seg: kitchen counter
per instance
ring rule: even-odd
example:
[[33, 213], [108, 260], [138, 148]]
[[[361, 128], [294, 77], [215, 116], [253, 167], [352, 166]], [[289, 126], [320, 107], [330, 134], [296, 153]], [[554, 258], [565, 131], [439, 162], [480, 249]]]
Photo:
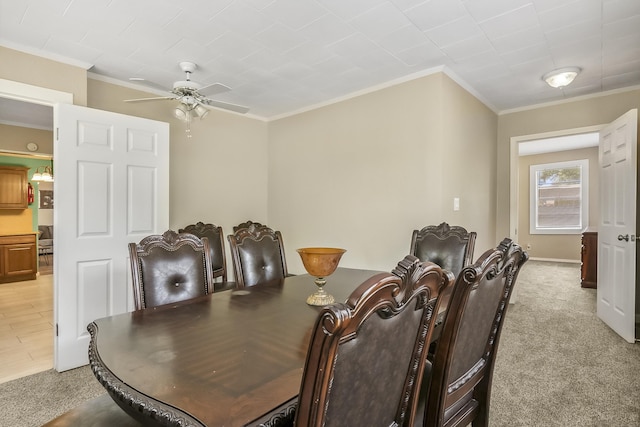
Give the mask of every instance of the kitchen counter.
[[17, 231], [19, 232], [13, 231], [12, 232], [6, 231], [0, 231], [0, 237], [7, 236], [26, 235], [34, 234], [35, 235], [39, 235], [39, 231]]

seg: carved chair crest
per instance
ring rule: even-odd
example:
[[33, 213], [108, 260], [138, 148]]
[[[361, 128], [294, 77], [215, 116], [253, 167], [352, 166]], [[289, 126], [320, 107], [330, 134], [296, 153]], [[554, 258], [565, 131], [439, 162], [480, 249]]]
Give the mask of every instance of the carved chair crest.
[[184, 234], [178, 233], [173, 230], [167, 230], [161, 235], [151, 235], [142, 239], [138, 245], [138, 255], [143, 256], [148, 255], [150, 250], [156, 247], [160, 247], [168, 251], [175, 251], [180, 246], [185, 244], [190, 246], [197, 250], [203, 247], [202, 239], [190, 234]]
[[463, 227], [459, 226], [450, 226], [447, 222], [443, 222], [436, 226], [432, 225], [424, 227], [418, 232], [418, 236], [422, 237], [427, 234], [430, 234], [440, 239], [444, 239], [453, 236], [457, 237], [461, 240], [468, 239], [469, 232]]
[[208, 231], [216, 231], [220, 228], [214, 224], [208, 223], [210, 224], [205, 224], [200, 221], [195, 224], [189, 225], [183, 229], [179, 230], [180, 232], [184, 232], [198, 235], [206, 233]]
[[247, 227], [240, 228], [231, 235], [233, 239], [240, 245], [243, 241], [248, 238], [257, 241], [261, 240], [266, 237], [276, 240], [279, 232], [274, 230], [267, 226], [256, 223], [253, 223]]
[[254, 225], [257, 227], [263, 227], [264, 225], [258, 222], [254, 222], [250, 220], [247, 221], [239, 224], [233, 227], [233, 229], [234, 233], [241, 229], [248, 228]]

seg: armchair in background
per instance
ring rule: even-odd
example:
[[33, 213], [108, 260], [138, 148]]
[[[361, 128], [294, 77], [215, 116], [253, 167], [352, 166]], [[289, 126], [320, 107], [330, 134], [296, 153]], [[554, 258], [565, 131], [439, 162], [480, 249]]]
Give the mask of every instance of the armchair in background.
[[49, 265], [53, 254], [53, 225], [38, 225], [39, 235], [37, 244], [38, 248], [38, 255], [43, 257], [45, 264]]

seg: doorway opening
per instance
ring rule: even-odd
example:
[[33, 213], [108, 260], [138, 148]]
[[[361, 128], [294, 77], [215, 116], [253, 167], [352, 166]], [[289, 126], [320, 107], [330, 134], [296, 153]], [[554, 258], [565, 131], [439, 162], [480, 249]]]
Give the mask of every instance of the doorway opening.
[[[559, 255], [549, 256], [536, 256], [537, 243], [528, 239], [529, 201], [529, 175], [528, 164], [525, 170], [521, 170], [521, 156], [547, 156], [547, 159], [559, 158], [567, 155], [562, 153], [594, 147], [598, 144], [597, 136], [599, 131], [603, 126], [591, 126], [558, 131], [512, 137], [510, 143], [510, 238], [519, 243], [528, 250], [533, 258], [544, 260], [580, 262], [577, 258]], [[592, 206], [591, 213], [595, 207], [597, 213], [597, 194], [591, 202]], [[515, 288], [511, 299], [512, 304], [517, 301], [517, 288]], [[597, 221], [598, 215], [595, 213], [590, 216], [592, 221]], [[595, 175], [590, 182], [598, 183]], [[595, 161], [597, 166], [597, 147], [595, 153]], [[594, 166], [593, 170], [597, 172], [597, 168]], [[524, 173], [525, 178], [521, 178]], [[526, 179], [526, 183], [521, 181]]]
[[[35, 281], [2, 284], [2, 292], [13, 294], [15, 304], [12, 319], [13, 327], [20, 334], [15, 337], [16, 343], [22, 345], [21, 353], [16, 353], [17, 360], [3, 365], [12, 371], [1, 377], [0, 383], [55, 367], [55, 351], [54, 340], [56, 277], [53, 257], [50, 261], [52, 274], [38, 276]], [[53, 105], [57, 103], [73, 103], [73, 94], [8, 80], [0, 79], [0, 103], [12, 102], [12, 109], [1, 107], [0, 122], [14, 125], [22, 121], [13, 116], [8, 116], [9, 112], [16, 113], [23, 111], [47, 111], [51, 135], [51, 149], [45, 153], [50, 164], [53, 158]], [[46, 144], [29, 144], [25, 143], [19, 146], [0, 146], [0, 151], [24, 154], [34, 154], [29, 150]], [[52, 226], [55, 217], [53, 208], [49, 212], [49, 221]], [[34, 121], [36, 117], [33, 113], [24, 115]], [[39, 224], [34, 224], [34, 233]], [[25, 304], [20, 303], [22, 297]]]

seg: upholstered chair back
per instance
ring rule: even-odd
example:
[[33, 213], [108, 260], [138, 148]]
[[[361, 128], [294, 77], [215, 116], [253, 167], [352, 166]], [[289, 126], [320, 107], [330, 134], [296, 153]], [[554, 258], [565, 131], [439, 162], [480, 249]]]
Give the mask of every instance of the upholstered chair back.
[[182, 229], [179, 229], [179, 233], [189, 233], [201, 238], [206, 236], [209, 242], [211, 262], [213, 273], [213, 279], [221, 278], [223, 282], [227, 282], [227, 276], [226, 257], [224, 241], [224, 235], [222, 227], [210, 223], [206, 224], [202, 222], [196, 222], [198, 223], [189, 225]]
[[329, 305], [320, 311], [311, 336], [299, 395], [297, 399], [278, 408], [249, 426], [271, 425], [304, 427], [383, 426], [411, 426], [414, 418], [417, 394], [426, 361], [425, 354], [432, 332], [441, 294], [453, 283], [453, 275], [432, 263], [422, 263], [415, 257], [407, 255], [391, 273], [380, 273], [367, 280], [354, 290], [346, 302]]
[[288, 274], [283, 241], [281, 233], [266, 226], [259, 226], [253, 224], [247, 228], [240, 228], [233, 234], [228, 236], [233, 263], [236, 285], [239, 288], [249, 287], [276, 279], [284, 279]]
[[422, 261], [430, 261], [453, 273], [456, 277], [464, 267], [472, 263], [474, 249], [476, 237], [476, 232], [468, 232], [465, 228], [458, 226], [451, 226], [444, 222], [437, 226], [427, 226], [420, 230], [413, 230], [410, 253], [417, 257]]
[[486, 252], [471, 266], [465, 267], [457, 278], [451, 294], [441, 336], [438, 341], [431, 371], [424, 418], [424, 426], [453, 426], [466, 425], [472, 422], [474, 426], [487, 426], [489, 422], [489, 402], [494, 365], [505, 314], [514, 285], [521, 267], [528, 259], [528, 254], [509, 239], [504, 239], [497, 248]]
[[212, 281], [212, 272], [209, 254], [209, 243], [207, 237], [199, 238], [191, 234], [183, 233], [179, 234], [174, 231], [170, 230], [160, 235], [147, 236], [138, 243], [129, 243], [129, 251], [134, 291], [135, 309], [142, 309], [185, 300], [208, 294]]

